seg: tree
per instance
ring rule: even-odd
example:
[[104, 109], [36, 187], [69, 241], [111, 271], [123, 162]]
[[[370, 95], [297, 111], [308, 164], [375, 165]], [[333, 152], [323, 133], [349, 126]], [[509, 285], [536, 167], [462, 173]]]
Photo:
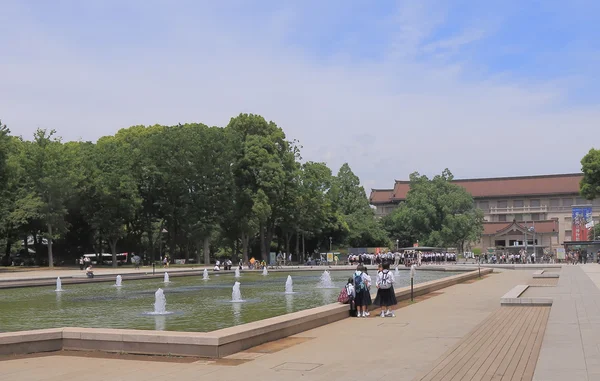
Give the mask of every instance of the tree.
[[585, 155], [581, 161], [582, 169], [584, 176], [580, 183], [580, 192], [582, 196], [589, 200], [592, 200], [600, 197], [600, 150], [590, 149], [590, 151]]
[[72, 159], [59, 138], [54, 137], [56, 132], [39, 129], [34, 133], [34, 141], [25, 143], [25, 148], [22, 152], [21, 160], [27, 177], [22, 194], [21, 201], [28, 200], [28, 208], [35, 208], [43, 227], [43, 233], [47, 240], [48, 254], [48, 263], [51, 268], [54, 262], [52, 249], [54, 240], [67, 231], [68, 227], [65, 217], [67, 213], [66, 204], [73, 191], [72, 163]]
[[404, 244], [418, 241], [425, 245], [441, 247], [455, 246], [462, 252], [468, 243], [478, 240], [483, 231], [483, 214], [479, 209], [475, 208], [472, 196], [463, 188], [452, 183], [453, 175], [447, 168], [442, 174], [430, 179], [416, 172], [410, 175], [410, 188], [405, 202], [385, 220], [384, 224], [391, 233], [397, 233]]
[[389, 238], [379, 221], [375, 219], [374, 211], [370, 207], [368, 199], [358, 177], [354, 174], [349, 165], [345, 162], [340, 169], [337, 175], [333, 180], [332, 187], [328, 193], [333, 207], [332, 222], [336, 225], [336, 229], [331, 231], [332, 238], [339, 242], [346, 243], [353, 247], [389, 246]]
[[126, 145], [121, 142], [115, 137], [105, 137], [100, 139], [88, 157], [86, 165], [87, 171], [86, 175], [87, 181], [84, 189], [89, 195], [86, 214], [90, 226], [102, 237], [107, 240], [111, 249], [113, 267], [117, 267], [117, 242], [126, 235], [126, 226], [134, 216], [141, 202], [138, 196], [137, 188], [131, 173], [131, 165], [129, 153]]

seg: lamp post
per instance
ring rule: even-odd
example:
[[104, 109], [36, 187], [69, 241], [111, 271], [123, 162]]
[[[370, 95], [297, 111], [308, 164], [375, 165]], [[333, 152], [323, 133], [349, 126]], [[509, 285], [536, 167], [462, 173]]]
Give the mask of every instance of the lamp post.
[[397, 239], [396, 242], [396, 250], [398, 253], [399, 247], [399, 239]]
[[414, 263], [413, 265], [411, 265], [410, 273], [411, 285], [411, 302], [414, 301], [414, 288], [413, 290], [414, 282], [414, 278], [416, 271]]

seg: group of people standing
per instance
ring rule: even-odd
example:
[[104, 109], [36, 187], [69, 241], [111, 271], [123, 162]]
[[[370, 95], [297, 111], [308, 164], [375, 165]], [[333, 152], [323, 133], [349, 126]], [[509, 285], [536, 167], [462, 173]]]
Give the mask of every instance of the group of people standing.
[[391, 271], [389, 262], [384, 262], [379, 265], [374, 286], [378, 289], [374, 302], [371, 297], [372, 279], [367, 269], [363, 264], [359, 264], [352, 277], [350, 277], [343, 291], [348, 297], [348, 302], [350, 305], [350, 311], [351, 315], [360, 318], [370, 317], [369, 306], [373, 304], [381, 308], [380, 317], [395, 317], [394, 312], [389, 308], [397, 304], [394, 289], [395, 278]]

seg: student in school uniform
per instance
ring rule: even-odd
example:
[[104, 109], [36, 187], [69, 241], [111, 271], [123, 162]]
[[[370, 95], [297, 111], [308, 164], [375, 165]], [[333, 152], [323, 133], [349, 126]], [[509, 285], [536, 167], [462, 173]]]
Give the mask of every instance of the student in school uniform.
[[370, 285], [369, 281], [370, 277], [364, 272], [366, 270], [365, 266], [361, 264], [357, 268], [354, 274], [354, 285], [356, 294], [355, 301], [357, 309], [357, 317], [364, 318], [368, 316], [367, 314], [368, 306], [372, 303], [368, 287]]
[[377, 295], [374, 304], [381, 307], [380, 317], [395, 317], [394, 312], [390, 310], [390, 307], [397, 304], [397, 302], [393, 285], [395, 281], [393, 273], [389, 271], [389, 263], [385, 262], [382, 266], [382, 270], [378, 272], [376, 281]]

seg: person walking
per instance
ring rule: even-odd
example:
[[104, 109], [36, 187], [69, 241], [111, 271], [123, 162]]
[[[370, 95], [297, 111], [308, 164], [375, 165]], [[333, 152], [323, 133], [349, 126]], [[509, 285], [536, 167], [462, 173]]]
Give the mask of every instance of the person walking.
[[354, 274], [355, 300], [356, 305], [357, 309], [357, 317], [364, 318], [368, 316], [367, 313], [368, 306], [371, 304], [371, 298], [368, 290], [370, 277], [364, 272], [367, 269], [362, 264], [357, 267], [357, 269]]
[[380, 317], [395, 317], [394, 312], [390, 310], [390, 307], [397, 304], [393, 285], [395, 281], [393, 273], [389, 271], [390, 266], [388, 262], [385, 262], [382, 266], [382, 270], [378, 272], [376, 281], [377, 295], [374, 304], [381, 307]]

